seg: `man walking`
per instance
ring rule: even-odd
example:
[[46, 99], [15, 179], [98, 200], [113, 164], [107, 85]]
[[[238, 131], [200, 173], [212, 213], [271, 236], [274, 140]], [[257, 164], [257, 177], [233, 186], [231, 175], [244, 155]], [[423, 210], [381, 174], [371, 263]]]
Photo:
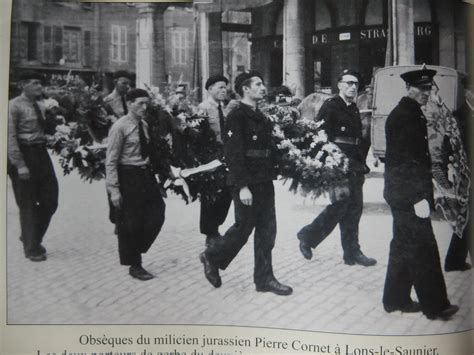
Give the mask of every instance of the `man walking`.
[[275, 202], [273, 181], [276, 177], [275, 164], [275, 149], [272, 139], [272, 125], [270, 121], [257, 107], [257, 103], [263, 99], [266, 91], [261, 75], [257, 72], [241, 73], [235, 80], [235, 89], [242, 98], [240, 104], [228, 115], [226, 128], [227, 140], [224, 150], [229, 173], [227, 182], [231, 186], [235, 210], [235, 223], [225, 234], [222, 238], [217, 239], [215, 243], [208, 246], [204, 252], [200, 255], [200, 259], [204, 266], [205, 275], [209, 282], [216, 288], [221, 286], [220, 269], [225, 270], [246, 243], [254, 228], [255, 257], [254, 280], [258, 292], [272, 292], [278, 295], [288, 295], [292, 293], [291, 287], [282, 284], [277, 281], [273, 273], [272, 262], [272, 251], [275, 242], [276, 232]]
[[[386, 124], [386, 144], [384, 197], [390, 206], [393, 217], [393, 237], [391, 244], [383, 297], [383, 304], [386, 311], [417, 312], [421, 311], [430, 319], [447, 319], [458, 311], [458, 307], [450, 304], [448, 299], [437, 246], [430, 219], [430, 210], [433, 206], [433, 191], [431, 165], [431, 159], [428, 146], [427, 121], [420, 107], [427, 104], [436, 70], [423, 69], [407, 72], [401, 75], [407, 86], [407, 93], [389, 115]], [[412, 285], [415, 289], [419, 303], [413, 301], [410, 296]]]
[[345, 69], [338, 78], [339, 95], [329, 99], [322, 105], [317, 118], [324, 121], [323, 127], [330, 141], [337, 145], [349, 160], [349, 167], [347, 187], [348, 193], [342, 196], [335, 193], [330, 194], [331, 202], [312, 223], [301, 229], [297, 235], [300, 242], [300, 251], [307, 260], [313, 258], [312, 249], [318, 246], [334, 229], [338, 223], [340, 227], [344, 262], [348, 265], [355, 265], [372, 266], [376, 264], [376, 260], [365, 256], [360, 249], [359, 240], [359, 224], [363, 208], [363, 193], [364, 175], [367, 171], [362, 144], [362, 125], [359, 112], [355, 102], [359, 82], [357, 72]]
[[58, 184], [52, 163], [46, 147], [44, 106], [38, 101], [41, 97], [43, 79], [41, 75], [33, 72], [25, 72], [20, 77], [20, 83], [22, 91], [21, 95], [9, 101], [8, 142], [8, 171], [12, 184], [16, 201], [20, 211], [21, 236], [20, 238], [23, 244], [25, 256], [32, 261], [39, 262], [47, 259], [46, 250], [42, 245], [43, 239], [58, 205]]
[[143, 119], [150, 99], [148, 93], [141, 89], [131, 89], [126, 96], [128, 114], [119, 119], [112, 127], [109, 136], [106, 158], [106, 186], [116, 213], [116, 220], [120, 261], [121, 265], [130, 265], [129, 272], [132, 277], [145, 281], [155, 277], [142, 267], [142, 254], [147, 252], [159, 233], [164, 222], [165, 214], [165, 205], [157, 182], [150, 166], [150, 147], [148, 126]]
[[[208, 98], [198, 106], [198, 113], [207, 117], [209, 126], [214, 133], [218, 142], [223, 144], [226, 137], [224, 107], [224, 101], [226, 97], [228, 80], [227, 78], [221, 75], [216, 75], [210, 77], [206, 82], [205, 87], [208, 92]], [[217, 196], [216, 200], [212, 202], [210, 201], [201, 200], [200, 219], [200, 232], [206, 236], [206, 245], [208, 245], [221, 236], [218, 229], [225, 221], [232, 201], [232, 196], [229, 187], [224, 186]], [[220, 158], [223, 158], [223, 151], [222, 153]]]
[[114, 73], [114, 90], [109, 95], [104, 98], [104, 103], [108, 108], [110, 113], [114, 115], [117, 120], [128, 113], [128, 110], [126, 102], [126, 93], [130, 90], [132, 81], [133, 79], [131, 73], [121, 70]]

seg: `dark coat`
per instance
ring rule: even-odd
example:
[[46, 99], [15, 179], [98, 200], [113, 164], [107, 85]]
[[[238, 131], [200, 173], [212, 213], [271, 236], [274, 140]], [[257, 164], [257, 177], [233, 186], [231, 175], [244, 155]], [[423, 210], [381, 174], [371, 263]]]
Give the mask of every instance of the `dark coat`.
[[384, 196], [389, 205], [405, 209], [410, 208], [418, 202], [425, 199], [433, 205], [433, 191], [431, 165], [431, 159], [428, 144], [427, 121], [418, 103], [410, 98], [404, 97], [388, 116], [385, 129], [386, 136], [385, 181]]
[[247, 105], [241, 103], [228, 114], [226, 122], [226, 140], [224, 148], [225, 159], [229, 172], [227, 181], [228, 185], [233, 185], [239, 188], [257, 183], [274, 180], [276, 177], [276, 169], [275, 167], [277, 159], [276, 147], [272, 139], [273, 124], [260, 110], [254, 110]]
[[323, 128], [328, 136], [329, 141], [333, 142], [338, 137], [358, 139], [360, 143], [356, 145], [352, 144], [336, 143], [342, 151], [349, 159], [349, 170], [354, 173], [362, 173], [366, 172], [365, 157], [362, 141], [362, 124], [359, 111], [355, 103], [347, 105], [341, 97], [338, 95], [327, 100], [322, 106], [318, 114], [317, 121], [324, 120]]

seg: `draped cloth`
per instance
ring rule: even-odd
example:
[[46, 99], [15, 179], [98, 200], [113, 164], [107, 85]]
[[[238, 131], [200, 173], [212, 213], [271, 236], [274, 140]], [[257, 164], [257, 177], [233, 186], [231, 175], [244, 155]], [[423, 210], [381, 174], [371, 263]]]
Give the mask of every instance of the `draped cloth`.
[[434, 190], [435, 204], [436, 209], [440, 211], [452, 228], [454, 233], [461, 238], [464, 230], [468, 222], [469, 214], [469, 206], [470, 170], [468, 164], [468, 159], [462, 138], [462, 134], [458, 120], [443, 102], [441, 97], [435, 92], [431, 95], [427, 105], [425, 106], [424, 111], [428, 121], [429, 146], [432, 159], [432, 163]]

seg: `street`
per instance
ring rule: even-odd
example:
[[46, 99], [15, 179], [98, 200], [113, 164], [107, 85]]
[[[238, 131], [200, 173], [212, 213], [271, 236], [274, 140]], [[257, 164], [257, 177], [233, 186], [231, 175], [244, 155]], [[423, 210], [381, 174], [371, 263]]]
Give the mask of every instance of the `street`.
[[[348, 266], [343, 263], [338, 227], [315, 251], [312, 261], [305, 260], [299, 252], [296, 232], [315, 217], [328, 201], [324, 198], [313, 201], [287, 191], [290, 184], [284, 185], [279, 181], [275, 181], [278, 231], [273, 257], [275, 275], [280, 281], [293, 287], [293, 295], [286, 297], [256, 292], [253, 282], [253, 242], [252, 238], [226, 271], [221, 271], [223, 286], [215, 290], [205, 279], [198, 255], [203, 250], [205, 237], [199, 234], [199, 202], [187, 205], [176, 195], [168, 196], [165, 224], [154, 245], [144, 257], [144, 267], [156, 276], [152, 281], [142, 282], [129, 277], [127, 267], [119, 265], [116, 237], [113, 226], [108, 220], [108, 209], [104, 181], [91, 183], [81, 181], [77, 173], [64, 177], [59, 165], [55, 164], [60, 190], [59, 208], [54, 216], [44, 242], [49, 254], [47, 262], [33, 263], [24, 257], [20, 240], [19, 216], [10, 182], [8, 188], [7, 258], [8, 324], [165, 324], [236, 325], [363, 334], [403, 335], [457, 332], [472, 328], [472, 271], [445, 273], [450, 302], [460, 306], [460, 311], [449, 321], [429, 321], [421, 314], [385, 313], [381, 303], [392, 225], [390, 212], [382, 197], [383, 181], [383, 163], [369, 175], [364, 187], [365, 205], [360, 227], [360, 243], [364, 254], [379, 260], [375, 267]], [[446, 222], [436, 219], [433, 224], [443, 262], [452, 232]], [[234, 222], [232, 209], [221, 233]]]

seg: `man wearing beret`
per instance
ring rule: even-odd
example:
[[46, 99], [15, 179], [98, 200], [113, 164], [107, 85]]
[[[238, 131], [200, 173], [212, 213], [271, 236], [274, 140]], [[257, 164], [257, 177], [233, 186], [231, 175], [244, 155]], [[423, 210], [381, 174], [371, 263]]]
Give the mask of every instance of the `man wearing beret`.
[[121, 70], [114, 73], [114, 90], [109, 95], [104, 98], [104, 102], [108, 108], [110, 113], [112, 113], [117, 119], [127, 114], [128, 110], [126, 103], [126, 98], [125, 96], [130, 89], [133, 78], [131, 73]]
[[355, 102], [359, 82], [357, 73], [346, 68], [340, 75], [338, 79], [339, 95], [329, 99], [323, 104], [318, 114], [318, 120], [324, 121], [323, 128], [328, 136], [328, 140], [336, 144], [349, 160], [349, 170], [347, 180], [346, 193], [339, 195], [337, 191], [330, 194], [331, 202], [312, 223], [301, 229], [298, 233], [298, 237], [300, 244], [300, 251], [306, 259], [312, 259], [312, 249], [318, 246], [334, 229], [339, 223], [343, 253], [343, 259], [346, 265], [355, 265], [372, 266], [376, 264], [376, 260], [365, 256], [362, 252], [359, 243], [359, 224], [363, 208], [363, 193], [364, 175], [367, 171], [362, 141], [362, 125], [359, 111]]
[[46, 261], [46, 250], [42, 245], [42, 241], [58, 205], [58, 184], [52, 163], [46, 147], [44, 106], [38, 101], [41, 97], [43, 77], [35, 72], [24, 72], [20, 77], [21, 95], [9, 101], [8, 142], [8, 171], [12, 184], [16, 201], [20, 211], [21, 238], [24, 248], [25, 256], [32, 261]]
[[[226, 137], [224, 107], [224, 101], [226, 97], [228, 79], [221, 75], [213, 75], [206, 82], [205, 87], [208, 92], [208, 98], [198, 106], [198, 114], [206, 116], [210, 127], [214, 133], [217, 141], [223, 144]], [[206, 246], [213, 242], [215, 238], [219, 238], [220, 234], [218, 228], [225, 222], [232, 199], [231, 193], [227, 185], [219, 194], [215, 202], [205, 201], [201, 201], [200, 218], [200, 232], [206, 236]]]
[[209, 282], [215, 287], [220, 287], [222, 282], [219, 273], [219, 269], [225, 270], [246, 242], [255, 228], [254, 241], [255, 264], [254, 271], [254, 280], [257, 292], [270, 292], [280, 295], [290, 295], [292, 291], [291, 287], [284, 285], [277, 281], [273, 273], [272, 262], [272, 251], [275, 242], [276, 232], [275, 202], [273, 181], [276, 177], [275, 160], [275, 148], [272, 139], [272, 123], [257, 107], [257, 103], [264, 98], [266, 91], [261, 75], [257, 72], [241, 73], [235, 80], [235, 89], [242, 98], [240, 104], [228, 115], [226, 125], [226, 141], [224, 149], [225, 158], [229, 171], [227, 182], [231, 187], [235, 210], [235, 224], [229, 228], [223, 237], [219, 238], [200, 255], [200, 259], [204, 266], [204, 273]]
[[[407, 86], [407, 93], [388, 116], [385, 129], [386, 139], [385, 176], [384, 197], [390, 206], [393, 217], [393, 237], [391, 244], [383, 297], [383, 304], [386, 311], [417, 312], [421, 311], [430, 319], [448, 319], [458, 311], [458, 307], [449, 303], [438, 250], [430, 219], [430, 212], [433, 207], [433, 191], [431, 165], [431, 159], [428, 146], [427, 121], [421, 109], [427, 103], [432, 86], [432, 80], [437, 71], [424, 69], [407, 72], [401, 75]], [[410, 296], [412, 287], [415, 289], [419, 303], [412, 300]]]
[[106, 157], [106, 186], [116, 213], [116, 221], [118, 236], [118, 246], [121, 265], [130, 265], [129, 272], [131, 276], [143, 281], [152, 279], [154, 276], [142, 267], [142, 254], [147, 252], [159, 233], [164, 222], [165, 214], [165, 205], [157, 182], [150, 166], [150, 147], [148, 126], [143, 119], [150, 99], [148, 93], [141, 89], [131, 89], [126, 95], [128, 113], [117, 121], [110, 130]]

